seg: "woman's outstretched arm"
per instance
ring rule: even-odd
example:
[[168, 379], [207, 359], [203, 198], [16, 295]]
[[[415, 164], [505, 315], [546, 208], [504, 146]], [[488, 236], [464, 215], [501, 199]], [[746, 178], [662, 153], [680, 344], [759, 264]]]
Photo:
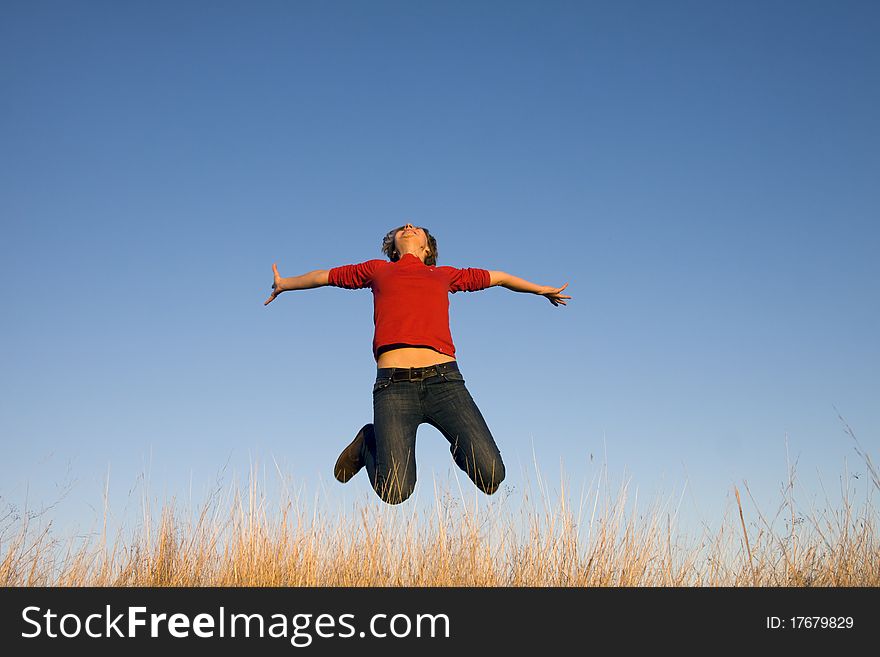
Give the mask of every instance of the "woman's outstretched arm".
[[263, 303], [267, 305], [272, 302], [282, 291], [309, 289], [328, 285], [329, 277], [329, 270], [315, 270], [298, 276], [282, 278], [278, 272], [277, 265], [273, 262], [273, 269], [274, 279], [271, 296]]
[[526, 280], [501, 271], [489, 271], [490, 277], [490, 286], [499, 285], [516, 292], [520, 292], [537, 294], [546, 297], [554, 306], [563, 305], [567, 305], [565, 299], [572, 299], [568, 296], [560, 293], [569, 285], [566, 283], [561, 287], [541, 286], [530, 282]]

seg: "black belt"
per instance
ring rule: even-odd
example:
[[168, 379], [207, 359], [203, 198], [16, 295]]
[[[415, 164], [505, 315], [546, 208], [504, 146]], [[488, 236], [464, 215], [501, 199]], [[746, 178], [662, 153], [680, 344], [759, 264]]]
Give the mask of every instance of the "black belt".
[[417, 381], [436, 376], [448, 371], [458, 371], [457, 363], [453, 361], [424, 367], [402, 368], [381, 368], [379, 372], [390, 370], [390, 374], [386, 374], [394, 381]]

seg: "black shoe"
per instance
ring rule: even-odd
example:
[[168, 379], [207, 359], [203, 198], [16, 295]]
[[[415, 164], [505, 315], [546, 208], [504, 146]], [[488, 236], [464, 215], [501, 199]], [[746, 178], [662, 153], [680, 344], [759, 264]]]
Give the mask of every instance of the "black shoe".
[[337, 480], [343, 483], [348, 482], [364, 465], [365, 435], [367, 431], [372, 429], [372, 424], [366, 424], [358, 433], [353, 440], [341, 453], [338, 458], [334, 467], [334, 475]]

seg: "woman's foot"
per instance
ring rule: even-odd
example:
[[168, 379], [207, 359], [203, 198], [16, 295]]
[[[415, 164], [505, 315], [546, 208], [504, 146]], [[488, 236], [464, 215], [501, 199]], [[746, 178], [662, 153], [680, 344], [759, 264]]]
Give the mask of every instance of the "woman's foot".
[[365, 465], [364, 456], [366, 433], [372, 431], [373, 425], [370, 423], [363, 426], [353, 440], [341, 453], [338, 458], [334, 467], [334, 475], [337, 480], [343, 483], [347, 482]]

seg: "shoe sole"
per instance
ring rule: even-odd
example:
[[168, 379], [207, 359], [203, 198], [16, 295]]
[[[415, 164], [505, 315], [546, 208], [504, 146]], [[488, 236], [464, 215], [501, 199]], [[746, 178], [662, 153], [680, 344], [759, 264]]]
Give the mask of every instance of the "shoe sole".
[[363, 448], [365, 437], [364, 435], [366, 427], [370, 425], [365, 425], [357, 434], [350, 444], [342, 451], [338, 458], [334, 467], [334, 477], [342, 483], [346, 483], [365, 466], [360, 457]]

